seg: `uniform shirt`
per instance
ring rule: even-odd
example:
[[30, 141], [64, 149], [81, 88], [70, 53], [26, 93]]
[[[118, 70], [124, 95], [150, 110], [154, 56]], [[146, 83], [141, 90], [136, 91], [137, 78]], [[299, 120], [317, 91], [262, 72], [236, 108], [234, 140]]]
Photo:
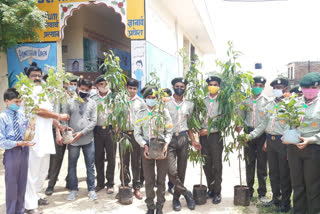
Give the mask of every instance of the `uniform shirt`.
[[[14, 124], [13, 119], [14, 115], [14, 111], [11, 110], [7, 108], [0, 114], [0, 148], [6, 149], [11, 149], [17, 146], [17, 142], [15, 139]], [[18, 111], [17, 112], [17, 116], [19, 127], [20, 134], [23, 139], [23, 137], [24, 133], [27, 128], [28, 124], [28, 121], [24, 113], [20, 110]]]
[[252, 97], [248, 97], [244, 102], [245, 103], [243, 104], [247, 106], [247, 109], [243, 110], [240, 111], [240, 115], [241, 115], [245, 123], [248, 127], [255, 128], [264, 120], [265, 116], [265, 108], [270, 101], [270, 99], [263, 95], [261, 95], [256, 98], [256, 99]]
[[141, 110], [147, 107], [143, 99], [142, 100], [139, 96], [135, 95], [132, 99], [128, 99], [130, 100], [129, 103], [130, 105], [128, 115], [129, 122], [128, 125], [128, 130], [133, 130], [134, 128], [134, 124], [137, 119], [137, 113]]
[[90, 98], [96, 102], [97, 109], [101, 107], [98, 107], [102, 105], [103, 109], [103, 111], [99, 110], [97, 113], [97, 126], [107, 126], [108, 124], [107, 122], [109, 114], [111, 114], [112, 111], [110, 110], [105, 102], [105, 101], [107, 97], [110, 93], [110, 91], [109, 91], [106, 96], [102, 97], [99, 93], [92, 95]]
[[304, 123], [308, 126], [301, 126], [300, 129], [300, 136], [303, 137], [308, 138], [311, 144], [320, 144], [320, 99], [318, 96], [315, 101], [308, 104], [306, 104], [304, 99], [303, 98], [301, 103], [305, 108], [304, 107], [305, 113], [304, 117], [303, 115], [302, 123]]
[[174, 97], [172, 97], [169, 101], [166, 106], [169, 111], [171, 117], [173, 122], [173, 133], [185, 131], [189, 130], [188, 129], [187, 121], [189, 114], [190, 116], [193, 110], [194, 106], [194, 104], [193, 103], [187, 100], [183, 99], [181, 103], [177, 103]]
[[[139, 144], [142, 147], [147, 144], [151, 138], [155, 138], [153, 130], [157, 129], [154, 119], [150, 121], [150, 119], [143, 120], [144, 118], [148, 117], [150, 112], [149, 107], [145, 107], [145, 108], [139, 111], [136, 118], [138, 120], [142, 119], [142, 120], [143, 121], [136, 122], [134, 126], [134, 135], [135, 139]], [[166, 128], [164, 129], [158, 130], [158, 134], [159, 134], [158, 138], [163, 140], [167, 143], [169, 144], [171, 140], [172, 136], [172, 128]], [[169, 113], [167, 109], [164, 109], [165, 119], [165, 125], [171, 124], [172, 120]], [[153, 113], [157, 115], [157, 112]]]
[[[205, 117], [201, 127], [205, 129], [209, 128], [208, 127], [208, 123], [209, 119], [213, 119], [213, 121], [215, 121], [217, 120], [219, 115], [221, 114], [221, 110], [219, 110], [219, 103], [216, 99], [216, 97], [209, 97], [209, 96], [205, 98], [204, 101], [207, 110], [207, 114], [206, 117]], [[210, 133], [213, 133], [218, 132], [218, 129], [214, 127], [212, 127], [210, 131]]]
[[[262, 135], [265, 131], [267, 134], [274, 135], [283, 135], [283, 134], [286, 130], [290, 128], [288, 124], [281, 118], [281, 119], [277, 117], [276, 108], [276, 104], [275, 100], [272, 100], [266, 107], [264, 113], [264, 118], [261, 123], [259, 123], [257, 127], [249, 134], [249, 139], [253, 139], [258, 137]], [[273, 113], [271, 112], [269, 111], [273, 111]]]
[[69, 126], [75, 131], [73, 132], [81, 132], [83, 135], [80, 139], [73, 144], [71, 145], [76, 146], [80, 146], [89, 144], [93, 139], [93, 130], [97, 123], [97, 108], [96, 103], [93, 99], [88, 98], [84, 100], [84, 103], [80, 103], [78, 100], [72, 99], [72, 100], [68, 106], [68, 112], [70, 116]]

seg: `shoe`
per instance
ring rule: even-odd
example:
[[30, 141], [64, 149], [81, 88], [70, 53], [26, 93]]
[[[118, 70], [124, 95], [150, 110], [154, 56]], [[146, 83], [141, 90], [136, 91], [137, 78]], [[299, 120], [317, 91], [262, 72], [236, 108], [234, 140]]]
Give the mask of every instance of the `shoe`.
[[99, 192], [100, 190], [104, 189], [104, 187], [96, 186], [95, 188], [95, 192]]
[[53, 194], [53, 187], [49, 187], [49, 185], [45, 191], [45, 195], [50, 196]]
[[168, 188], [168, 192], [173, 195], [174, 193], [174, 192], [173, 188]]
[[25, 213], [30, 214], [42, 214], [43, 212], [41, 210], [37, 209], [34, 209], [30, 210], [25, 210]]
[[194, 210], [195, 209], [195, 205], [196, 205], [194, 200], [193, 197], [192, 193], [189, 191], [188, 190], [185, 196], [186, 202], [187, 202], [187, 206], [190, 210]]
[[70, 191], [70, 192], [67, 198], [68, 201], [72, 201], [75, 200], [78, 194], [78, 191], [74, 190]]
[[213, 198], [214, 196], [214, 192], [210, 190], [207, 192], [207, 198]]
[[154, 214], [154, 209], [148, 209], [146, 214]]
[[143, 197], [141, 192], [139, 191], [141, 190], [134, 190], [134, 194], [137, 199], [141, 200]]
[[98, 199], [97, 195], [95, 191], [89, 191], [88, 194], [89, 199], [92, 200], [97, 200]]
[[275, 205], [277, 208], [280, 204], [280, 201], [276, 199], [272, 199], [272, 200], [263, 204], [264, 207], [269, 207], [273, 205]]
[[114, 192], [114, 188], [112, 187], [107, 187], [107, 191], [106, 189], [107, 194], [113, 194]]
[[162, 209], [158, 208], [156, 210], [156, 214], [163, 214], [163, 213]]
[[265, 196], [259, 196], [259, 199], [262, 204], [264, 204], [268, 202], [270, 200]]
[[173, 210], [176, 211], [180, 211], [181, 209], [181, 204], [179, 200], [177, 199], [173, 199], [172, 204]]
[[49, 205], [49, 202], [47, 200], [43, 199], [40, 198], [38, 201], [38, 205], [40, 206], [44, 206]]
[[212, 203], [215, 204], [219, 204], [221, 201], [221, 195], [219, 194], [215, 194], [212, 200]]
[[282, 205], [278, 207], [277, 206], [276, 212], [280, 212], [285, 213], [289, 212], [291, 209], [291, 205], [290, 204], [285, 206]]

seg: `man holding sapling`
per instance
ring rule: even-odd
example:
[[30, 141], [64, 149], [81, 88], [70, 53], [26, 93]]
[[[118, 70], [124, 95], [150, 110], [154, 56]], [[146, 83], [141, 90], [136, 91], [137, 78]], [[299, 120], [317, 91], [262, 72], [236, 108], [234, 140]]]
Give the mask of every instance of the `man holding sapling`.
[[[113, 128], [108, 122], [108, 118], [111, 111], [105, 102], [110, 91], [108, 82], [103, 75], [98, 76], [94, 82], [98, 92], [90, 98], [96, 102], [97, 108], [97, 115], [98, 113], [97, 123], [94, 129], [95, 163], [97, 174], [97, 185], [95, 191], [97, 192], [103, 189], [107, 186], [107, 194], [112, 194], [114, 191], [114, 176], [116, 160], [116, 144], [113, 139], [114, 134]], [[105, 156], [107, 152], [107, 168], [105, 173]], [[105, 181], [106, 178], [107, 184]]]
[[[131, 158], [132, 182], [133, 184], [134, 194], [137, 199], [143, 199], [141, 191], [140, 193], [141, 184], [140, 180], [141, 162], [140, 145], [136, 141], [134, 137], [134, 125], [137, 116], [137, 112], [145, 108], [144, 100], [140, 98], [137, 94], [139, 87], [139, 81], [135, 79], [131, 78], [127, 80], [126, 88], [129, 94], [129, 104], [130, 106], [127, 113], [128, 115], [128, 125], [126, 134], [129, 136], [129, 140], [132, 147], [132, 152], [129, 148], [125, 151], [123, 159], [124, 167], [124, 178], [125, 186], [127, 186], [130, 182], [131, 177], [129, 168], [130, 164], [130, 156]], [[121, 172], [120, 174], [120, 179], [122, 182]], [[121, 156], [121, 152], [120, 153]]]
[[[150, 85], [143, 90], [143, 97], [145, 101], [146, 107], [137, 113], [136, 121], [134, 127], [134, 135], [135, 139], [139, 144], [141, 148], [141, 152], [145, 182], [146, 196], [147, 214], [154, 214], [156, 208], [156, 214], [163, 214], [162, 210], [165, 200], [165, 191], [166, 187], [165, 182], [168, 169], [167, 149], [172, 137], [172, 121], [168, 111], [165, 107], [162, 113], [156, 108], [160, 98], [154, 95], [154, 91], [158, 90]], [[159, 143], [163, 141], [163, 149], [161, 153], [162, 159], [152, 159], [149, 155], [149, 147], [151, 143]], [[157, 201], [156, 205], [154, 204], [155, 192], [154, 190], [156, 181], [157, 189]], [[163, 124], [159, 126], [156, 123], [158, 116], [163, 120]], [[157, 169], [157, 172], [155, 176], [155, 165]]]
[[[30, 148], [29, 153], [29, 161], [28, 176], [26, 192], [25, 197], [25, 209], [28, 214], [37, 214], [42, 212], [38, 208], [39, 205], [49, 205], [48, 201], [40, 198], [38, 194], [41, 190], [49, 169], [50, 154], [55, 154], [55, 148], [52, 129], [52, 124], [58, 129], [62, 128], [61, 123], [60, 125], [59, 120], [64, 121], [68, 121], [70, 117], [68, 114], [60, 114], [53, 112], [53, 107], [48, 98], [45, 96], [43, 101], [39, 104], [39, 109], [35, 110], [36, 115], [35, 134], [33, 141], [37, 144]], [[43, 89], [41, 86], [42, 76], [42, 72], [41, 68], [37, 67], [37, 63], [33, 62], [30, 67], [26, 70], [26, 74], [28, 78], [32, 80], [36, 85], [33, 92], [40, 99], [38, 95], [43, 93]]]
[[[221, 78], [217, 76], [211, 76], [206, 79], [208, 86], [209, 95], [204, 100], [205, 105], [207, 110], [207, 115], [200, 131], [201, 154], [204, 156], [205, 162], [203, 166], [207, 181], [208, 189], [208, 195], [212, 200], [212, 204], [219, 204], [221, 201], [221, 193], [222, 171], [222, 159], [223, 145], [223, 141], [221, 137], [221, 132], [215, 128], [213, 124], [221, 113], [219, 110], [219, 104], [217, 100], [221, 82]], [[208, 130], [208, 126], [210, 126], [210, 130]]]
[[267, 140], [262, 148], [267, 152], [267, 156], [269, 167], [269, 174], [272, 191], [273, 195], [273, 199], [269, 202], [264, 204], [266, 206], [276, 205], [278, 212], [288, 212], [291, 208], [291, 199], [290, 199], [292, 190], [291, 187], [290, 172], [287, 157], [287, 145], [282, 144], [281, 141], [282, 136], [289, 127], [284, 120], [277, 117], [278, 107], [277, 103], [281, 102], [284, 97], [284, 94], [288, 88], [288, 80], [284, 78], [278, 78], [274, 80], [270, 84], [273, 88], [274, 100], [269, 103], [265, 108], [263, 120], [257, 125], [255, 129], [248, 134], [247, 140], [251, 141], [259, 137], [265, 132], [266, 134]]
[[[255, 169], [257, 164], [257, 173], [259, 186], [258, 190], [258, 194], [259, 198], [262, 203], [266, 203], [268, 199], [266, 196], [267, 188], [266, 190], [267, 167], [267, 153], [262, 149], [264, 144], [266, 140], [266, 134], [263, 132], [261, 136], [258, 137], [247, 142], [247, 146], [244, 147], [244, 151], [246, 167], [246, 179], [250, 192], [250, 197], [252, 198], [254, 193]], [[244, 130], [246, 134], [250, 134], [255, 128], [265, 120], [265, 109], [266, 105], [270, 102], [269, 98], [268, 98], [261, 93], [265, 89], [266, 78], [261, 76], [257, 76], [253, 78], [254, 84], [252, 88], [252, 92], [253, 96], [247, 98], [244, 104], [248, 107], [240, 112], [245, 124], [245, 128]], [[238, 134], [242, 129], [242, 127], [237, 127]]]
[[300, 86], [302, 90], [303, 96], [299, 103], [305, 113], [306, 114], [300, 117], [301, 124], [299, 129], [301, 142], [295, 145], [288, 144], [288, 158], [290, 169], [292, 185], [294, 193], [293, 194], [293, 214], [307, 213], [312, 214], [320, 213], [320, 134], [320, 100], [318, 96], [320, 89], [320, 73], [313, 72], [304, 76], [300, 82]]
[[95, 149], [93, 139], [93, 130], [96, 125], [97, 121], [97, 111], [96, 102], [89, 98], [89, 93], [91, 86], [91, 82], [85, 79], [81, 79], [78, 84], [78, 94], [81, 99], [80, 100], [75, 98], [68, 104], [68, 112], [70, 113], [70, 117], [69, 126], [74, 130], [73, 139], [70, 145], [68, 145], [68, 180], [70, 188], [70, 192], [67, 198], [70, 201], [75, 200], [78, 194], [77, 162], [80, 154], [81, 148], [84, 156], [87, 174], [87, 180], [88, 196], [90, 200], [96, 200], [97, 196], [95, 192], [95, 174], [94, 163]]
[[189, 130], [187, 123], [188, 116], [192, 114], [194, 104], [187, 100], [185, 100], [183, 96], [186, 88], [187, 82], [184, 78], [176, 78], [171, 81], [174, 90], [174, 94], [167, 104], [168, 109], [173, 122], [173, 136], [168, 148], [168, 156], [169, 170], [168, 170], [170, 181], [175, 185], [174, 189], [173, 200], [173, 210], [177, 211], [181, 211], [181, 205], [179, 199], [181, 194], [185, 197], [187, 204], [188, 208], [192, 210], [195, 209], [195, 202], [192, 194], [184, 185], [186, 171], [188, 159], [188, 153], [189, 141], [188, 136], [190, 137], [192, 144], [196, 149], [200, 149], [201, 147], [200, 143], [196, 142], [193, 134], [192, 130]]

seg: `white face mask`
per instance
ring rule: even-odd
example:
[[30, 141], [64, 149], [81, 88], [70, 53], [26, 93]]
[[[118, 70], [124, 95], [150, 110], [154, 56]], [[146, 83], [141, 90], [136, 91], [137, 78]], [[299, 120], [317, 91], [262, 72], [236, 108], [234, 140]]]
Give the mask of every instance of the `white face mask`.
[[98, 90], [102, 93], [107, 93], [109, 90], [109, 86], [104, 86], [106, 87], [98, 87]]
[[95, 89], [91, 89], [90, 92], [90, 96], [97, 94], [97, 90]]
[[272, 93], [273, 91], [273, 96], [277, 97], [278, 98], [282, 97], [283, 95], [283, 91], [280, 89], [273, 89]]

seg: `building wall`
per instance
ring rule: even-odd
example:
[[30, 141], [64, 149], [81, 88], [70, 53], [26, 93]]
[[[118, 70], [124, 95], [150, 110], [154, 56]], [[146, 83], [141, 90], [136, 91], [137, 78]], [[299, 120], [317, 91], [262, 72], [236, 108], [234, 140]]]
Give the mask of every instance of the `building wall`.
[[3, 95], [5, 91], [8, 87], [8, 72], [7, 57], [6, 53], [2, 52], [0, 52], [0, 83], [1, 81], [0, 88], [0, 112], [1, 112], [5, 109], [5, 105], [3, 101]]
[[[291, 63], [288, 65], [288, 69], [293, 69], [293, 77], [289, 74], [290, 72], [288, 71], [288, 78], [291, 80], [292, 84], [298, 84], [305, 74], [306, 75], [308, 72], [308, 64], [309, 64], [306, 60], [306, 62], [297, 62]], [[320, 62], [316, 61], [314, 62], [310, 62], [310, 68], [310, 72], [320, 72]]]

